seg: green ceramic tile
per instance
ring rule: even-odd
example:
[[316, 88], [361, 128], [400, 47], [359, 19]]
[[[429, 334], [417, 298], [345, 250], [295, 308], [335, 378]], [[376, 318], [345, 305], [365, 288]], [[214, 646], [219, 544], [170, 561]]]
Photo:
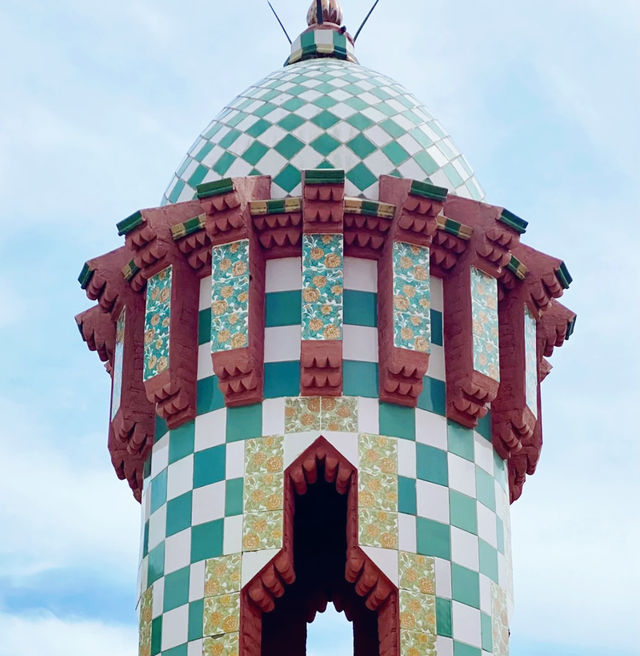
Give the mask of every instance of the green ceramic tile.
[[436, 345], [443, 346], [443, 320], [442, 313], [436, 310], [430, 309], [431, 331], [431, 339], [432, 343]]
[[357, 129], [363, 131], [374, 124], [374, 122], [363, 114], [358, 112], [346, 119], [348, 123]]
[[398, 512], [413, 515], [417, 515], [416, 494], [416, 479], [398, 476]]
[[481, 656], [481, 651], [479, 648], [473, 647], [464, 643], [454, 641], [453, 645], [454, 647], [453, 656]]
[[291, 325], [299, 325], [301, 322], [301, 290], [291, 290], [293, 291], [273, 292], [265, 294], [265, 327], [275, 327]]
[[485, 613], [481, 613], [481, 639], [482, 649], [488, 652], [493, 652], [492, 629], [492, 623], [491, 616]]
[[452, 562], [452, 599], [479, 609], [479, 574], [469, 569]]
[[495, 496], [495, 490], [494, 479], [484, 470], [477, 466], [476, 467], [476, 487], [477, 499], [486, 506], [495, 512], [496, 507]]
[[411, 440], [415, 440], [415, 408], [380, 402], [379, 407], [379, 433], [383, 435], [402, 438]]
[[143, 541], [142, 556], [143, 558], [148, 555], [148, 549], [149, 527], [149, 520], [144, 522], [143, 535]]
[[427, 175], [431, 175], [436, 172], [439, 168], [437, 164], [429, 154], [423, 151], [418, 151], [413, 157], [413, 158], [423, 170]]
[[411, 136], [425, 149], [431, 146], [434, 142], [419, 128], [415, 128], [410, 131]]
[[226, 442], [238, 441], [262, 435], [262, 404], [254, 404], [252, 405], [231, 408], [227, 408], [226, 436]]
[[188, 640], [190, 641], [199, 639], [203, 637], [203, 626], [204, 604], [204, 599], [200, 599], [189, 604], [188, 619]]
[[167, 470], [165, 469], [158, 474], [155, 478], [151, 480], [151, 499], [150, 508], [152, 514], [161, 507], [166, 502], [167, 494]]
[[472, 462], [474, 461], [474, 443], [473, 430], [465, 427], [458, 423], [452, 420], [447, 420], [447, 428], [448, 450], [463, 458]]
[[225, 516], [230, 516], [241, 515], [243, 510], [243, 478], [237, 478], [235, 479], [230, 479], [226, 481], [225, 500]]
[[301, 98], [293, 97], [285, 102], [282, 106], [285, 109], [289, 111], [294, 112], [301, 107], [305, 105], [305, 103]]
[[246, 161], [255, 166], [257, 163], [266, 153], [269, 150], [268, 147], [257, 141], [254, 141], [252, 145], [242, 154], [242, 158]]
[[[443, 167], [443, 171], [447, 177], [455, 187], [462, 185], [464, 181], [459, 174], [452, 164], [448, 163]], [[444, 150], [445, 144], [441, 143], [437, 146], [442, 150]]]
[[396, 122], [391, 119], [385, 119], [379, 124], [388, 134], [396, 139], [406, 134], [406, 130], [398, 125]]
[[477, 509], [475, 499], [454, 490], [450, 490], [450, 520], [452, 525], [476, 535], [477, 535]]
[[360, 191], [363, 191], [376, 182], [377, 178], [363, 163], [359, 163], [348, 172], [346, 176]]
[[498, 572], [498, 565], [497, 550], [483, 540], [479, 538], [479, 566], [480, 572], [484, 574], [498, 584], [499, 575]]
[[383, 147], [382, 150], [385, 154], [392, 162], [395, 166], [399, 166], [402, 163], [408, 159], [409, 155], [407, 151], [398, 143], [394, 141]]
[[305, 119], [295, 114], [289, 114], [281, 119], [278, 123], [278, 125], [288, 132], [292, 132], [301, 125], [305, 122]]
[[330, 111], [324, 110], [310, 120], [314, 123], [314, 124], [321, 128], [326, 130], [336, 124], [340, 119], [332, 113]]
[[332, 107], [337, 104], [337, 101], [328, 95], [324, 95], [311, 102], [315, 105], [324, 109], [328, 109]]
[[167, 502], [166, 536], [168, 537], [188, 528], [191, 526], [192, 504], [192, 492], [190, 491]]
[[277, 109], [277, 106], [271, 103], [266, 103], [252, 112], [253, 114], [264, 118], [266, 116], [274, 110]]
[[445, 486], [448, 486], [448, 472], [447, 453], [439, 449], [424, 444], [418, 443], [416, 446], [416, 454], [417, 478]]
[[494, 476], [496, 481], [500, 484], [503, 489], [506, 488], [506, 481], [507, 477], [506, 470], [506, 464], [505, 462], [494, 449]]
[[309, 144], [319, 153], [326, 157], [337, 148], [341, 144], [335, 139], [327, 134], [322, 134]]
[[178, 428], [171, 431], [169, 441], [169, 465], [192, 453], [194, 449], [195, 425], [195, 421], [189, 421]]
[[148, 563], [148, 580], [147, 585], [149, 586], [164, 575], [165, 545], [164, 541], [149, 552]]
[[194, 488], [202, 487], [225, 479], [226, 453], [226, 448], [224, 444], [194, 453], [194, 470], [193, 474]]
[[226, 152], [217, 160], [216, 164], [212, 167], [214, 171], [220, 175], [220, 176], [224, 176], [236, 159], [236, 157], [230, 153]]
[[347, 146], [359, 157], [363, 159], [365, 158], [376, 150], [376, 146], [372, 143], [362, 134], [358, 134], [357, 136], [347, 143]]
[[504, 525], [503, 520], [496, 516], [497, 540], [497, 546], [500, 553], [504, 554], [505, 550], [504, 545]]
[[261, 118], [257, 121], [250, 127], [246, 130], [246, 134], [252, 137], [256, 138], [262, 135], [271, 125], [271, 123]]
[[211, 341], [211, 308], [207, 308], [199, 312], [198, 319], [198, 344], [200, 345], [205, 344]]
[[418, 398], [417, 407], [440, 415], [445, 417], [446, 411], [446, 387], [443, 381], [425, 376], [423, 383], [423, 389]]
[[378, 386], [378, 367], [377, 363], [344, 360], [343, 363], [343, 392], [345, 396], [357, 396], [369, 398], [377, 398], [379, 393]]
[[289, 193], [301, 182], [301, 175], [299, 170], [291, 165], [289, 164], [279, 173], [273, 179], [273, 181]]
[[151, 633], [151, 656], [155, 656], [160, 654], [161, 650], [162, 632], [162, 622], [163, 616], [159, 615], [158, 617], [152, 620]]
[[202, 182], [208, 171], [207, 166], [199, 165], [189, 179], [188, 184], [194, 188]]
[[160, 440], [169, 430], [167, 425], [165, 421], [157, 415], [155, 417], [155, 422], [154, 443]]
[[275, 146], [275, 150], [288, 160], [292, 158], [305, 146], [302, 142], [292, 135], [288, 134]]
[[197, 381], [197, 414], [200, 415], [219, 409], [224, 408], [224, 397], [218, 386], [216, 375], [210, 377], [201, 379]]
[[436, 611], [437, 633], [439, 635], [447, 637], [452, 637], [452, 607], [451, 600], [442, 598], [436, 598]]
[[451, 551], [450, 542], [450, 530], [449, 525], [440, 523], [423, 517], [416, 517], [417, 551], [419, 554], [443, 558], [449, 560]]
[[143, 470], [143, 479], [145, 480], [149, 478], [151, 473], [151, 453], [147, 458], [144, 463]]
[[243, 133], [236, 129], [232, 129], [219, 141], [219, 145], [223, 148], [229, 148], [241, 135]]
[[346, 289], [343, 294], [344, 314], [344, 323], [347, 324], [373, 327], [377, 327], [377, 294], [373, 293], [351, 290]]
[[191, 563], [197, 562], [209, 558], [213, 558], [221, 556], [223, 552], [223, 534], [224, 520], [220, 519], [208, 523], [197, 525], [192, 528], [191, 555]]
[[487, 415], [479, 420], [475, 430], [487, 440], [491, 441], [492, 437], [491, 432], [491, 414], [490, 411]]
[[265, 363], [264, 368], [264, 398], [276, 398], [288, 396], [298, 396], [300, 392], [300, 361], [283, 361], [285, 362]]
[[181, 193], [185, 186], [185, 182], [182, 180], [178, 180], [168, 198], [171, 203], [176, 203], [179, 198]]
[[194, 157], [197, 161], [201, 162], [208, 153], [212, 150], [214, 146], [211, 142], [206, 142]]
[[164, 650], [160, 656], [188, 656], [188, 652], [187, 650], [188, 646], [186, 642], [184, 644], [174, 647], [168, 650]]
[[190, 568], [188, 566], [166, 575], [164, 581], [164, 590], [163, 613], [188, 603], [189, 591]]

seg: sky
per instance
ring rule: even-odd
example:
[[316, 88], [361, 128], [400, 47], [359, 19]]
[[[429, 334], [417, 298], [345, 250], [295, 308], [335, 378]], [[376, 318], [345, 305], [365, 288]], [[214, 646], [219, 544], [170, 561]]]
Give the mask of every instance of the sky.
[[[289, 46], [263, 1], [145, 0], [2, 0], [0, 14], [0, 417], [0, 656], [70, 655], [133, 656], [138, 652], [134, 605], [139, 536], [139, 506], [111, 468], [106, 447], [110, 379], [81, 340], [72, 317], [90, 305], [75, 280], [85, 260], [121, 245], [114, 224], [138, 208], [155, 206], [193, 139], [227, 101], [283, 63]], [[360, 62], [405, 84], [441, 122], [472, 165], [490, 203], [506, 207], [530, 222], [524, 243], [564, 259], [575, 281], [562, 301], [579, 314], [575, 334], [551, 359], [554, 369], [543, 385], [544, 447], [537, 473], [526, 482], [522, 498], [511, 507], [516, 608], [511, 627], [511, 656], [631, 656], [640, 654], [638, 588], [640, 417], [639, 275], [640, 139], [640, 3], [635, 0], [428, 0], [382, 0], [356, 45]], [[344, 636], [344, 621], [328, 612], [310, 644], [311, 656], [341, 656], [350, 650], [327, 642], [326, 635]], [[292, 37], [303, 29], [308, 1], [272, 0]], [[354, 32], [370, 6], [370, 0], [342, 0], [346, 25]]]

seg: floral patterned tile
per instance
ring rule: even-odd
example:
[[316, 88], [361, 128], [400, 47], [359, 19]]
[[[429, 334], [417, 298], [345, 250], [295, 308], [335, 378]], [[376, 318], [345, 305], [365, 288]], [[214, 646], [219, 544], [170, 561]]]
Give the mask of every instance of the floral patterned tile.
[[492, 634], [493, 652], [494, 656], [508, 656], [509, 650], [509, 624], [507, 607], [506, 594], [503, 588], [492, 582], [491, 585], [492, 610]]
[[401, 656], [436, 656], [436, 638], [434, 634], [405, 630], [400, 630]]
[[203, 646], [203, 656], [239, 656], [239, 633], [230, 633], [225, 635], [214, 637], [208, 637], [204, 639]]
[[235, 554], [207, 560], [205, 568], [205, 597], [239, 592], [241, 587], [241, 554]]
[[283, 509], [283, 482], [284, 476], [282, 471], [276, 473], [266, 472], [267, 473], [248, 474], [245, 476], [243, 489], [244, 501], [244, 513], [252, 513], [279, 510]]
[[248, 274], [249, 252], [249, 241], [246, 239], [230, 243], [214, 246], [212, 250], [212, 274], [214, 282], [236, 278], [240, 278]]
[[245, 514], [243, 524], [243, 551], [255, 551], [267, 549], [279, 549], [282, 547], [283, 531], [283, 511], [273, 511]]
[[472, 266], [471, 271], [472, 323], [474, 359], [474, 366], [475, 370], [499, 382], [499, 330], [497, 304], [497, 280]]
[[321, 400], [321, 427], [326, 430], [332, 431], [349, 432], [356, 432], [358, 424], [358, 400], [354, 397], [323, 397]]
[[297, 397], [295, 398], [287, 398], [285, 404], [285, 433], [296, 433], [317, 430], [321, 430], [321, 401], [320, 397]]
[[428, 595], [435, 595], [435, 563], [434, 558], [412, 553], [400, 551], [399, 554], [399, 587], [405, 590]]
[[423, 353], [430, 353], [431, 337], [430, 317], [417, 314], [412, 314], [408, 312], [394, 312], [394, 347], [401, 348]]
[[151, 656], [151, 638], [152, 616], [152, 588], [148, 588], [142, 596], [140, 603], [139, 645], [139, 656]]
[[283, 471], [284, 455], [284, 439], [282, 435], [261, 437], [245, 441], [245, 474], [260, 473], [279, 473]]
[[227, 281], [216, 282], [212, 284], [212, 303], [211, 342], [212, 352], [216, 352], [246, 347], [248, 343], [249, 285], [249, 274]]
[[435, 596], [412, 592], [405, 590], [400, 590], [399, 596], [400, 614], [400, 628], [412, 631], [418, 631], [423, 633], [436, 634], [436, 621]]
[[397, 536], [398, 530], [397, 513], [375, 509], [359, 508], [358, 514], [359, 532], [359, 544], [363, 546], [368, 546], [389, 549], [397, 549]]
[[240, 609], [240, 593], [232, 593], [218, 596], [206, 597], [204, 601], [204, 636], [214, 636], [226, 633], [231, 633], [239, 631]]
[[360, 471], [365, 472], [374, 473], [397, 474], [397, 445], [396, 440], [378, 435], [364, 434], [359, 435], [359, 449]]
[[148, 380], [167, 369], [169, 365], [169, 348], [172, 276], [172, 267], [169, 266], [150, 278], [147, 283], [145, 321], [144, 350], [144, 367], [143, 380]]
[[376, 473], [374, 474], [364, 471], [360, 471], [358, 477], [358, 503], [360, 508], [380, 509], [389, 512], [397, 512], [398, 500], [398, 491], [397, 476], [393, 474]]

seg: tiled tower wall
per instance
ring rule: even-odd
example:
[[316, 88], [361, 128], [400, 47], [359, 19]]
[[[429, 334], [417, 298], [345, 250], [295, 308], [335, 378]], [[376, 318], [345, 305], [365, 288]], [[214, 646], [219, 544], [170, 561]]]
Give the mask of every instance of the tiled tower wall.
[[[301, 258], [287, 257], [266, 262], [266, 315], [264, 349], [264, 402], [227, 408], [212, 369], [211, 277], [201, 279], [198, 326], [197, 417], [172, 431], [158, 418], [152, 452], [146, 466], [142, 499], [142, 529], [139, 592], [141, 655], [188, 656], [237, 654], [241, 589], [282, 547], [283, 471], [321, 434], [358, 469], [359, 542], [365, 552], [400, 591], [401, 653], [466, 656], [505, 655], [508, 650], [507, 610], [512, 604], [509, 497], [505, 463], [492, 447], [489, 416], [481, 419], [474, 431], [446, 418], [442, 279], [430, 277], [431, 353], [423, 390], [415, 408], [379, 401], [378, 371], [377, 262], [348, 256], [343, 259], [343, 278], [342, 311], [343, 388], [341, 397], [300, 397], [300, 361], [303, 311]], [[474, 325], [474, 341], [482, 340], [484, 326]]]

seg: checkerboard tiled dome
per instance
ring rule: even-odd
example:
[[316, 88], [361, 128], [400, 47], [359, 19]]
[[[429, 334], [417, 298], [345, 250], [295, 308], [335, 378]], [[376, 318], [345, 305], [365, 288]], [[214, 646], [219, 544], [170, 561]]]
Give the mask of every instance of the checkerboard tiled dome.
[[245, 91], [223, 109], [196, 140], [176, 172], [163, 197], [163, 204], [192, 200], [197, 184], [223, 178], [253, 175], [270, 175], [272, 179], [272, 196], [276, 198], [300, 194], [300, 170], [328, 167], [346, 170], [346, 194], [373, 199], [378, 197], [378, 177], [385, 174], [425, 181], [447, 188], [457, 195], [480, 200], [485, 197], [468, 164], [439, 123], [407, 90], [389, 78], [357, 64], [332, 58], [320, 58], [298, 62], [275, 72]]

